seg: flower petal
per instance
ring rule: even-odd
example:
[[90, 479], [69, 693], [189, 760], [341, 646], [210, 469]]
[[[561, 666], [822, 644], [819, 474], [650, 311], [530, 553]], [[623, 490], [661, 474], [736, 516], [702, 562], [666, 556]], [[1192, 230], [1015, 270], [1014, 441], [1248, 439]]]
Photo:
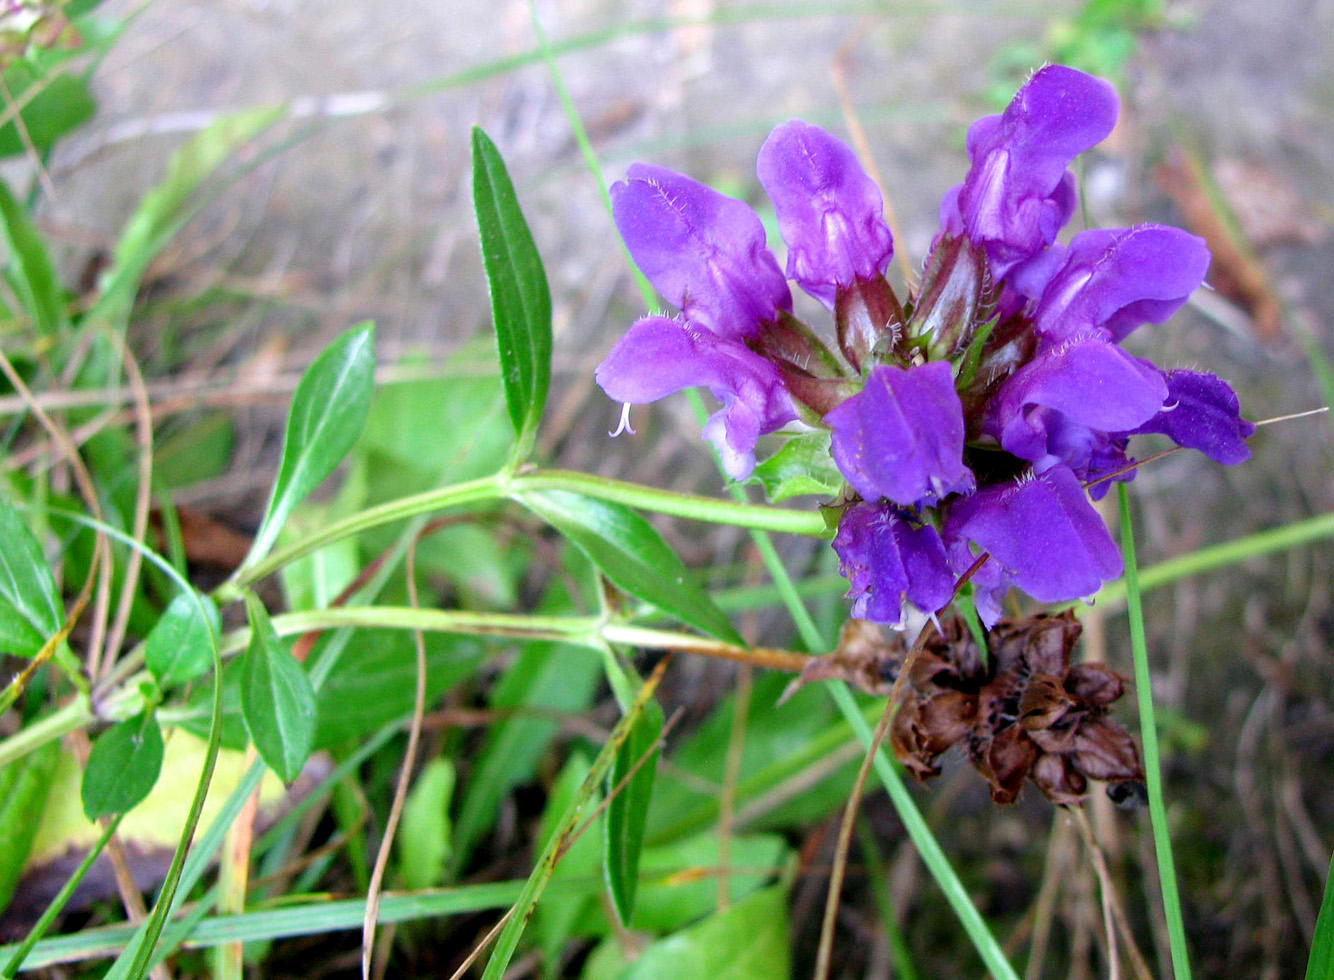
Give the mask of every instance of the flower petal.
[[[1127, 431], [1155, 416], [1168, 394], [1161, 372], [1095, 334], [1078, 337], [1048, 348], [1006, 380], [989, 404], [983, 430], [996, 437], [1004, 449], [1045, 469], [1048, 456], [1083, 470], [1098, 433]], [[1069, 429], [1070, 423], [1083, 428], [1087, 435]], [[1081, 446], [1086, 458], [1083, 466], [1078, 462]]]
[[739, 480], [747, 478], [755, 465], [754, 448], [758, 436], [776, 430], [797, 416], [776, 367], [742, 344], [695, 328], [688, 323], [663, 317], [647, 317], [636, 322], [595, 370], [596, 381], [613, 400], [641, 405], [687, 387], [705, 386], [725, 404], [705, 425], [704, 435], [718, 448], [729, 476]]
[[1066, 601], [1093, 594], [1103, 582], [1119, 575], [1123, 569], [1120, 553], [1100, 518], [1087, 499], [1078, 479], [1067, 467], [1055, 467], [1044, 473], [1008, 484], [989, 487], [953, 502], [944, 533], [951, 542], [956, 571], [966, 556], [953, 543], [964, 540], [989, 553], [1014, 583], [1035, 599], [1044, 602]]
[[862, 391], [847, 399], [823, 418], [832, 430], [832, 452], [839, 469], [862, 497], [872, 501], [883, 497], [906, 507], [935, 501], [951, 493], [970, 489], [975, 485], [971, 471], [962, 463], [964, 424], [961, 403], [954, 387], [949, 363], [934, 362], [906, 369], [883, 364], [873, 369]]
[[1134, 433], [1163, 433], [1183, 447], [1199, 450], [1214, 461], [1229, 465], [1242, 462], [1252, 455], [1245, 441], [1255, 431], [1255, 425], [1240, 417], [1238, 397], [1226, 382], [1211, 374], [1184, 370], [1172, 370], [1165, 374], [1168, 392], [1167, 405], [1155, 416], [1135, 429]]
[[1111, 84], [1064, 66], [1049, 65], [1033, 75], [1001, 115], [981, 118], [968, 130], [967, 146], [972, 166], [961, 188], [947, 196], [944, 212], [946, 231], [962, 232], [974, 241], [986, 243], [994, 277], [1003, 277], [1010, 268], [1050, 245], [1075, 208], [1073, 177], [1066, 169], [1075, 157], [1104, 139], [1115, 125], [1118, 103]]
[[1048, 339], [1059, 340], [1100, 327], [1118, 342], [1143, 323], [1160, 323], [1172, 316], [1203, 281], [1211, 257], [1204, 240], [1176, 228], [1147, 224], [1128, 229], [1084, 231], [1074, 236], [1064, 254], [1064, 262], [1047, 284], [1034, 309], [1034, 327]]
[[753, 337], [760, 322], [791, 310], [791, 293], [776, 260], [767, 248], [763, 224], [749, 206], [666, 168], [636, 163], [629, 168], [626, 181], [614, 184], [610, 190], [615, 222], [635, 262], [662, 295], [681, 310], [689, 321], [723, 337]]
[[840, 572], [851, 584], [846, 598], [853, 599], [852, 617], [898, 626], [902, 624], [904, 597], [923, 612], [933, 613], [947, 604], [952, 597], [954, 580], [939, 533], [930, 525], [914, 526], [888, 505], [857, 502], [843, 510], [833, 544], [840, 561]]
[[883, 218], [883, 202], [876, 184], [865, 174], [850, 147], [820, 128], [795, 119], [776, 128], [761, 147], [757, 160], [757, 175], [774, 204], [780, 229], [788, 248], [786, 275], [832, 310], [837, 287], [850, 285], [857, 279], [872, 279], [884, 273], [894, 251], [891, 233]]

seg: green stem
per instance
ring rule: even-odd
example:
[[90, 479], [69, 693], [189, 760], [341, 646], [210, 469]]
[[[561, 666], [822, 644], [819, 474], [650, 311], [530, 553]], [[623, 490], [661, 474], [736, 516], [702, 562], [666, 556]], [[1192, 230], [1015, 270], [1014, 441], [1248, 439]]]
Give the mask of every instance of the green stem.
[[564, 490], [645, 510], [719, 524], [819, 537], [828, 534], [820, 515], [782, 508], [730, 502], [699, 495], [680, 493], [579, 473], [556, 470], [538, 470], [514, 475], [502, 473], [398, 499], [338, 520], [250, 565], [241, 568], [213, 594], [220, 603], [237, 600], [246, 587], [316, 549], [381, 525], [446, 509], [509, 498], [518, 500], [527, 491]]
[[[874, 766], [907, 832], [924, 864], [928, 867], [986, 966], [996, 980], [1019, 980], [1015, 972], [912, 798], [897, 767], [885, 753], [882, 747], [875, 755]], [[873, 741], [873, 732], [845, 684], [840, 681], [829, 681], [824, 684], [842, 713], [863, 743], [869, 747]]]
[[577, 472], [557, 470], [539, 470], [515, 476], [511, 482], [510, 497], [516, 497], [526, 490], [566, 490], [648, 511], [700, 521], [765, 531], [823, 538], [828, 534], [823, 518], [817, 513], [762, 505], [743, 501], [732, 502], [706, 496], [669, 491]]
[[21, 730], [0, 743], [0, 766], [5, 765], [35, 750], [46, 743], [87, 726], [94, 718], [88, 698], [85, 694], [78, 694], [62, 707]]
[[220, 603], [234, 601], [240, 598], [244, 589], [252, 583], [266, 577], [289, 563], [331, 543], [381, 525], [440, 510], [497, 499], [503, 496], [504, 474], [493, 475], [398, 499], [370, 508], [329, 524], [304, 538], [273, 552], [267, 557], [249, 566], [243, 566], [225, 583], [214, 592], [214, 598]]
[[1127, 605], [1130, 628], [1136, 691], [1144, 755], [1144, 763], [1151, 821], [1175, 980], [1190, 980], [1191, 975], [1185, 940], [1185, 931], [1166, 815], [1145, 631], [1128, 494], [1124, 484], [1118, 484]]

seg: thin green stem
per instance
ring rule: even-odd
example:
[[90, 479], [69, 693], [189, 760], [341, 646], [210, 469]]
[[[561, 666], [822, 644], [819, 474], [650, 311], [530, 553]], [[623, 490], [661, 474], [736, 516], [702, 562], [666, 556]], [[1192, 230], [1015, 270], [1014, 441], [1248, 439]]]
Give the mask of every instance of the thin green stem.
[[[881, 749], [875, 755], [874, 766], [919, 855], [943, 891], [951, 907], [987, 968], [996, 980], [1018, 980], [1017, 975], [956, 873], [908, 791], [898, 768]], [[840, 681], [830, 681], [824, 683], [839, 708], [862, 742], [869, 747], [873, 742], [873, 732], [845, 684]]]
[[68, 902], [73, 893], [86, 876], [93, 864], [101, 854], [122, 820], [124, 813], [120, 813], [107, 823], [100, 838], [84, 857], [22, 941], [15, 949], [13, 955], [0, 971], [0, 978], [7, 980], [14, 977], [33, 948], [42, 938]]
[[827, 532], [819, 515], [788, 509], [730, 502], [698, 495], [673, 492], [632, 483], [561, 470], [538, 470], [511, 476], [501, 473], [390, 501], [336, 521], [242, 569], [213, 594], [220, 603], [237, 599], [245, 587], [320, 547], [382, 525], [433, 512], [509, 498], [519, 500], [526, 491], [565, 490], [650, 511], [707, 522], [810, 536], [824, 536]]
[[648, 511], [695, 520], [771, 532], [821, 537], [828, 534], [823, 520], [818, 513], [761, 505], [745, 501], [744, 494], [736, 503], [700, 495], [675, 492], [571, 471], [539, 470], [514, 477], [510, 486], [510, 496], [519, 497], [526, 490], [566, 490]]
[[1175, 980], [1190, 980], [1191, 975], [1186, 946], [1184, 925], [1165, 808], [1145, 631], [1128, 494], [1124, 484], [1118, 484], [1118, 489], [1127, 603], [1147, 789], [1151, 821]]
[[48, 742], [85, 727], [93, 721], [94, 717], [87, 695], [80, 693], [60, 708], [0, 742], [0, 767], [5, 765], [35, 750]]
[[[1334, 535], [1334, 511], [1198, 550], [1157, 564], [1138, 572], [1138, 590], [1142, 593], [1175, 581], [1238, 563], [1255, 556], [1276, 551], [1284, 551]], [[1094, 598], [1100, 604], [1111, 604], [1128, 600], [1130, 572], [1128, 568], [1126, 575], [1120, 580], [1108, 583]]]
[[266, 577], [291, 562], [331, 543], [376, 527], [422, 514], [503, 498], [504, 474], [490, 476], [404, 497], [359, 512], [329, 524], [317, 531], [285, 547], [277, 549], [264, 559], [237, 571], [224, 585], [215, 590], [214, 598], [221, 603], [239, 599], [246, 586]]

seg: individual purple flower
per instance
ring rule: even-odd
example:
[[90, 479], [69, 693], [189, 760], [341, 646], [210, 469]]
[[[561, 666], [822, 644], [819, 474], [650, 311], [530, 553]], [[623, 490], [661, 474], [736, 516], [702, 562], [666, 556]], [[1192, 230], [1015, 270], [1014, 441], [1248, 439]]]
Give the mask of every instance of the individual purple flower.
[[595, 379], [611, 399], [629, 404], [645, 404], [687, 387], [706, 386], [724, 405], [707, 423], [702, 434], [714, 444], [721, 456], [725, 472], [737, 481], [747, 479], [755, 466], [754, 447], [759, 436], [776, 430], [797, 417], [777, 368], [741, 343], [694, 327], [691, 323], [658, 316], [639, 319], [595, 370]]
[[1211, 374], [1186, 370], [1174, 370], [1165, 373], [1168, 394], [1166, 404], [1155, 416], [1132, 430], [1136, 433], [1159, 433], [1167, 435], [1180, 446], [1199, 450], [1216, 462], [1229, 465], [1242, 462], [1252, 455], [1245, 441], [1255, 431], [1255, 425], [1240, 416], [1239, 401], [1233, 389], [1225, 382]]
[[841, 574], [851, 583], [846, 597], [853, 600], [852, 617], [900, 626], [903, 619], [904, 597], [920, 610], [933, 613], [947, 604], [953, 595], [954, 582], [943, 543], [937, 531], [929, 525], [915, 525], [887, 504], [858, 502], [843, 510], [833, 545], [839, 557]]
[[751, 207], [667, 168], [635, 163], [628, 169], [626, 181], [614, 183], [610, 190], [614, 220], [635, 262], [659, 292], [691, 322], [723, 337], [754, 337], [762, 320], [771, 320], [792, 308], [791, 293], [776, 260], [767, 248], [764, 227]]
[[967, 544], [987, 553], [998, 568], [974, 575], [974, 585], [979, 587], [979, 612], [989, 627], [999, 614], [999, 596], [1011, 583], [1041, 602], [1067, 601], [1096, 593], [1103, 582], [1119, 575], [1123, 569], [1121, 555], [1102, 521], [1086, 497], [1077, 477], [1068, 468], [1057, 466], [1041, 474], [1024, 477], [1015, 482], [988, 487], [953, 501], [944, 531], [955, 572], [963, 573], [977, 557]]
[[757, 177], [774, 204], [781, 233], [788, 246], [786, 275], [832, 310], [837, 288], [850, 286], [857, 279], [870, 280], [883, 274], [893, 253], [892, 235], [884, 220], [882, 195], [848, 146], [820, 128], [795, 119], [774, 129], [761, 148], [757, 160]]
[[1169, 392], [1160, 372], [1145, 362], [1135, 358], [1097, 334], [1089, 334], [1052, 345], [1004, 381], [988, 405], [983, 428], [1009, 452], [1032, 463], [1039, 472], [1062, 463], [1085, 476], [1091, 454], [1106, 433], [1131, 431], [1156, 415]]
[[1183, 305], [1191, 293], [1202, 284], [1211, 256], [1204, 240], [1176, 228], [1146, 224], [1127, 229], [1089, 230], [1075, 235], [1066, 249], [1056, 245], [1049, 251], [1064, 257], [1043, 289], [1032, 312], [1034, 328], [1048, 340], [1060, 340], [1098, 328], [1119, 342], [1142, 323], [1163, 323]]
[[950, 364], [940, 361], [904, 369], [887, 364], [873, 368], [862, 391], [847, 399], [823, 417], [832, 430], [832, 453], [837, 466], [854, 489], [868, 502], [884, 498], [905, 507], [933, 503], [950, 493], [972, 489], [974, 477], [963, 462], [964, 424], [961, 402], [954, 388]]
[[1115, 124], [1119, 102], [1110, 83], [1063, 66], [1049, 64], [1031, 77], [1001, 115], [982, 118], [970, 127], [966, 143], [972, 165], [962, 185], [948, 193], [940, 210], [945, 231], [964, 234], [987, 247], [994, 278], [1003, 277], [1009, 269], [1050, 245], [1075, 208], [1074, 178], [1066, 169], [1075, 157], [1108, 136]]

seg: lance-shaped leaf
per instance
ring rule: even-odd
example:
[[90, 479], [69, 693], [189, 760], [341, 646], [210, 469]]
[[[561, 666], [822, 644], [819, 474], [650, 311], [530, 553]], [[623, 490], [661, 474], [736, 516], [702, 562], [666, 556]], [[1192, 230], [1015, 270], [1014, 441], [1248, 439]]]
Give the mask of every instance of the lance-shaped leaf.
[[549, 387], [551, 352], [551, 299], [544, 269], [501, 156], [485, 132], [474, 127], [472, 136], [473, 192], [483, 257], [492, 304], [494, 324], [508, 410], [517, 437], [512, 456], [516, 462], [526, 458], [532, 446]]
[[5, 497], [0, 494], [0, 652], [26, 657], [34, 656], [47, 640], [61, 629], [63, 617], [53, 578], [37, 541], [21, 517]]
[[213, 600], [192, 591], [178, 593], [147, 637], [145, 647], [145, 664], [163, 686], [181, 684], [204, 674], [212, 664], [212, 651], [219, 644], [220, 628], [219, 613]]
[[164, 748], [163, 737], [155, 716], [149, 709], [119, 723], [100, 735], [91, 750], [81, 785], [81, 795], [84, 811], [89, 820], [129, 811], [147, 797], [156, 782], [162, 767]]
[[309, 677], [279, 638], [263, 605], [252, 595], [247, 595], [247, 606], [252, 634], [242, 665], [241, 700], [244, 721], [259, 754], [266, 764], [286, 782], [291, 783], [300, 772], [312, 748], [317, 718], [315, 694]]
[[268, 507], [245, 564], [253, 564], [268, 552], [293, 507], [333, 471], [351, 449], [366, 419], [374, 386], [374, 325], [367, 321], [338, 337], [308, 368], [295, 391], [287, 425], [279, 472]]
[[643, 841], [654, 784], [663, 719], [662, 709], [655, 700], [650, 699], [632, 726], [625, 741], [618, 749], [608, 780], [608, 791], [611, 795], [604, 824], [604, 867], [613, 907], [620, 922], [628, 927], [634, 910]]
[[693, 582], [686, 567], [644, 518], [623, 505], [566, 491], [551, 490], [522, 493], [518, 500], [576, 544], [616, 587], [717, 638], [740, 645], [744, 642], [704, 589]]

